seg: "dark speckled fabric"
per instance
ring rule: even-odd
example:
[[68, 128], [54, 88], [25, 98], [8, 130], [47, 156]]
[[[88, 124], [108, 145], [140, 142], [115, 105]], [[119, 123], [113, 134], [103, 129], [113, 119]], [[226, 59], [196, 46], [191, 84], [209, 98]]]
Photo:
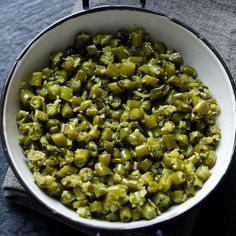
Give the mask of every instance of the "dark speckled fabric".
[[[76, 0], [59, 1], [53, 0], [48, 1], [40, 0], [18, 0], [14, 1], [0, 0], [0, 85], [1, 89], [13, 63], [17, 56], [32, 38], [44, 28], [58, 19], [68, 14], [81, 8], [81, 0]], [[194, 28], [210, 41], [219, 52], [227, 64], [234, 78], [236, 78], [236, 0], [198, 0], [194, 1], [188, 0], [171, 0], [153, 1], [147, 0], [147, 8], [159, 10], [168, 14], [186, 23]], [[36, 201], [30, 197], [19, 184], [13, 173], [9, 169], [5, 184], [5, 193], [0, 189], [0, 236], [25, 235], [41, 235], [45, 236], [62, 234], [73, 235], [87, 235], [76, 231], [74, 226], [67, 222], [71, 227], [67, 226], [63, 220], [52, 215]], [[232, 164], [227, 175], [222, 182], [217, 190], [212, 193], [201, 205], [200, 211], [198, 207], [178, 218], [173, 221], [160, 225], [167, 235], [179, 236], [190, 235], [194, 236], [201, 235], [236, 235], [236, 186], [235, 182], [236, 176], [236, 161], [234, 157]], [[91, 7], [95, 6], [109, 4], [125, 4], [138, 5], [138, 1], [134, 0], [91, 0]], [[2, 150], [2, 146], [0, 144], [0, 186], [2, 185], [8, 164]], [[155, 230], [149, 231], [143, 230], [141, 235], [154, 235]], [[85, 229], [80, 229], [94, 235], [96, 231], [92, 232]], [[106, 232], [106, 235], [112, 235], [112, 232]], [[36, 211], [28, 209], [33, 207]], [[128, 235], [136, 235], [134, 232]], [[11, 204], [15, 202], [20, 204]], [[7, 200], [4, 198], [4, 193]], [[195, 217], [198, 212], [196, 220]]]

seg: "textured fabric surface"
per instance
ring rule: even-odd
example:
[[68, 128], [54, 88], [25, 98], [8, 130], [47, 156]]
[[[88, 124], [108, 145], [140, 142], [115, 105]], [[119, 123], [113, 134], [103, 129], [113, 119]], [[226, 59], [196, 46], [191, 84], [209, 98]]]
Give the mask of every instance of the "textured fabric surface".
[[[13, 2], [7, 2], [3, 0], [0, 4], [1, 11], [0, 16], [0, 83], [1, 89], [13, 63], [12, 63], [22, 49], [26, 46], [28, 41], [49, 24], [73, 11], [81, 10], [82, 6], [81, 1], [50, 1], [36, 0], [32, 1], [26, 0], [20, 0]], [[206, 38], [219, 52], [227, 64], [234, 78], [236, 78], [236, 4], [235, 0], [201, 0], [195, 1], [185, 0], [181, 1], [167, 0], [161, 1], [147, 1], [146, 8], [162, 11], [186, 23], [194, 28]], [[70, 222], [66, 222], [54, 215], [29, 195], [20, 184], [10, 169], [9, 169], [6, 175], [4, 183], [4, 196], [12, 202], [20, 203], [24, 208], [8, 204], [3, 198], [3, 192], [0, 193], [0, 235], [52, 235], [65, 232], [72, 234], [76, 232], [57, 222], [59, 221], [68, 224], [74, 228], [78, 229], [78, 225], [74, 225]], [[236, 187], [234, 183], [236, 170], [236, 164], [234, 159], [228, 174], [218, 190], [203, 202], [191, 235], [235, 235], [236, 231], [233, 221], [236, 216], [236, 209], [230, 206], [236, 206]], [[173, 221], [158, 226], [165, 231], [167, 235], [189, 235], [195, 218], [198, 211], [198, 207], [178, 218]], [[90, 5], [93, 7], [103, 5], [112, 4], [139, 5], [139, 2], [135, 0], [92, 0]], [[5, 158], [0, 145], [0, 162], [1, 166], [0, 175], [0, 184], [1, 184], [8, 165]], [[96, 232], [80, 227], [78, 230], [92, 234]], [[27, 208], [34, 208], [36, 212], [28, 211]], [[148, 235], [147, 231], [143, 231], [140, 235]], [[43, 215], [49, 216], [58, 221], [54, 221]], [[153, 235], [155, 230], [154, 229], [149, 233]], [[108, 231], [107, 235], [112, 235]], [[214, 213], [217, 208], [217, 214]]]

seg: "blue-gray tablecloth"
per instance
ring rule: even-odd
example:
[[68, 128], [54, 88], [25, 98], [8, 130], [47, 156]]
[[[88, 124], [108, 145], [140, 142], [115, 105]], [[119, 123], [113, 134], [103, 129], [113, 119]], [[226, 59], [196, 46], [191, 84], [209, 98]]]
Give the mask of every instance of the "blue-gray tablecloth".
[[[71, 0], [63, 1], [53, 0], [49, 1], [37, 0], [32, 1], [28, 0], [20, 0], [14, 1], [0, 0], [0, 82], [1, 90], [13, 63], [17, 56], [20, 52], [34, 36], [47, 26], [56, 20], [76, 10], [81, 9], [81, 4], [80, 0]], [[185, 0], [180, 1], [176, 0], [147, 1], [147, 9], [159, 10], [175, 17], [193, 27], [209, 40], [218, 51], [226, 62], [234, 78], [236, 78], [236, 0], [195, 0], [197, 1]], [[234, 158], [228, 174], [219, 187], [201, 204], [201, 208], [192, 231], [192, 235], [236, 235], [236, 225], [233, 220], [236, 219], [236, 162]], [[75, 230], [33, 211], [27, 208], [9, 203], [3, 196], [3, 191], [0, 190], [0, 236], [23, 235], [55, 235], [59, 233], [78, 234]], [[137, 0], [90, 0], [92, 6], [107, 4], [128, 4], [137, 5]], [[2, 150], [2, 146], [0, 144], [0, 187], [2, 185], [8, 164]], [[4, 181], [6, 185], [14, 181], [18, 181], [9, 173], [8, 180]], [[4, 194], [12, 194], [9, 191]], [[28, 205], [35, 203], [27, 202]], [[178, 228], [178, 223], [174, 225]], [[179, 233], [177, 235], [183, 236]]]

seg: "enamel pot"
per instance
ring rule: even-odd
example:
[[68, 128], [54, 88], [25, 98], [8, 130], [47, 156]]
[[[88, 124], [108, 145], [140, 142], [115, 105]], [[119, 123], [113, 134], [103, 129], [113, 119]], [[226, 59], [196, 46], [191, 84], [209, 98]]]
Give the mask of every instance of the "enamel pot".
[[[225, 63], [218, 53], [208, 41], [194, 30], [183, 23], [162, 13], [157, 12], [145, 9], [145, 1], [140, 1], [141, 7], [123, 6], [105, 6], [89, 9], [88, 1], [84, 0], [83, 3], [85, 10], [68, 16], [51, 25], [34, 38], [27, 46], [19, 56], [15, 62], [3, 89], [1, 100], [1, 132], [3, 148], [9, 162], [16, 175], [27, 190], [46, 207], [56, 214], [60, 215], [64, 218], [82, 225], [99, 229], [121, 230], [136, 229], [151, 226], [174, 218], [185, 212], [203, 200], [218, 184], [226, 173], [234, 153], [235, 141], [236, 118], [235, 105], [235, 85], [231, 75]], [[16, 123], [16, 116], [19, 110], [19, 106], [18, 91], [20, 82], [29, 80], [32, 72], [39, 70], [47, 65], [50, 52], [58, 50], [62, 50], [72, 43], [74, 37], [79, 31], [96, 32], [114, 32], [123, 28], [129, 29], [136, 27], [142, 27], [150, 34], [153, 41], [163, 41], [167, 44], [168, 48], [172, 48], [181, 53], [186, 63], [193, 66], [197, 71], [201, 79], [209, 88], [221, 109], [217, 122], [222, 131], [222, 138], [216, 151], [217, 155], [217, 161], [213, 168], [211, 177], [207, 180], [202, 189], [197, 192], [195, 196], [183, 203], [172, 207], [154, 219], [149, 221], [144, 220], [126, 223], [116, 222], [110, 222], [93, 219], [87, 219], [79, 217], [77, 213], [44, 193], [34, 182], [32, 174], [27, 165], [26, 160], [18, 143], [18, 129]]]

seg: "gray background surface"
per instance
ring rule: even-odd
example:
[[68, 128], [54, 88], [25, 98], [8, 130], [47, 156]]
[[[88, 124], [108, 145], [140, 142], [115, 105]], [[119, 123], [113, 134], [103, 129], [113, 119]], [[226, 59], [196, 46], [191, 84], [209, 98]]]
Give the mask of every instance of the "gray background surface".
[[[18, 0], [12, 1], [0, 0], [0, 84], [1, 90], [13, 63], [21, 51], [34, 36], [50, 24], [73, 11], [81, 7], [79, 0], [75, 8], [75, 0], [52, 0], [48, 1], [42, 0]], [[185, 0], [179, 1], [175, 0], [147, 1], [147, 8], [162, 11], [186, 23], [194, 28], [210, 41], [213, 46], [217, 49], [227, 64], [234, 78], [236, 78], [236, 0], [196, 0], [198, 1]], [[236, 216], [236, 161], [234, 157], [232, 164], [227, 175], [216, 190], [203, 202], [192, 235], [236, 235], [236, 226], [235, 222]], [[57, 233], [76, 234], [75, 231], [46, 217], [17, 205], [11, 204], [4, 199], [2, 190], [0, 190], [0, 236], [13, 235], [59, 235]], [[137, 5], [137, 1], [111, 0], [92, 0], [91, 6], [107, 4], [130, 4]], [[0, 144], [0, 185], [1, 187], [8, 165], [6, 159], [2, 151], [2, 147]]]

